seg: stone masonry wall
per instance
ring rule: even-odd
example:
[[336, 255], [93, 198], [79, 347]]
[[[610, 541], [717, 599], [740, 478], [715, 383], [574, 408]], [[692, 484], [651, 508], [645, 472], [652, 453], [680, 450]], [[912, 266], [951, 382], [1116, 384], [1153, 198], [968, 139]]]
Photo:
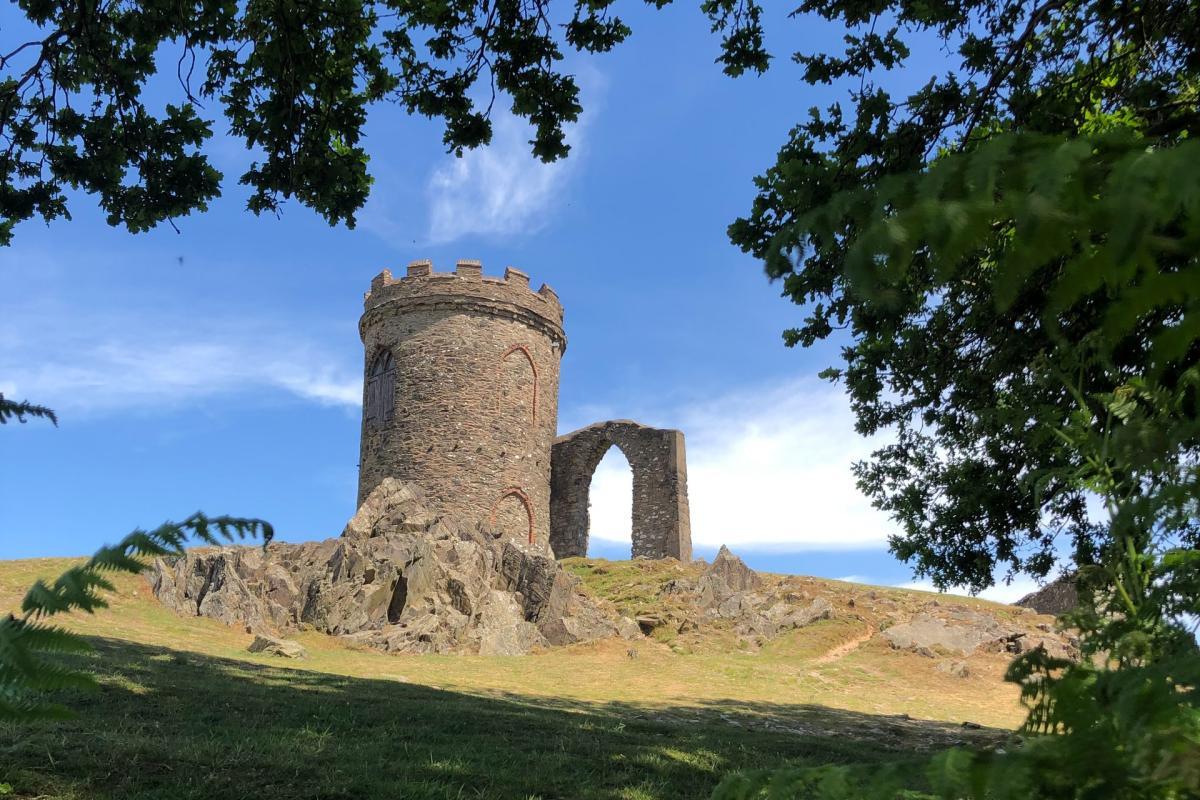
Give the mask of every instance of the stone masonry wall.
[[626, 419], [594, 424], [556, 439], [553, 446], [551, 489], [551, 546], [557, 558], [586, 555], [590, 520], [589, 503], [590, 484], [597, 465], [611, 446], [618, 446], [629, 462], [633, 476], [632, 557], [691, 559], [690, 517], [687, 494], [685, 445], [682, 431], [651, 428]]
[[546, 545], [549, 539], [551, 448], [556, 430], [559, 364], [566, 342], [562, 327], [562, 306], [547, 286], [534, 293], [525, 274], [509, 267], [503, 279], [483, 276], [479, 262], [460, 261], [454, 274], [433, 273], [429, 262], [413, 262], [406, 277], [396, 280], [386, 271], [373, 281], [359, 326], [365, 353], [364, 374], [369, 374], [381, 352], [390, 349], [395, 365], [389, 418], [369, 418], [365, 387], [358, 500], [360, 504], [386, 476], [410, 482], [421, 488], [433, 512], [472, 523], [478, 522], [511, 537]]

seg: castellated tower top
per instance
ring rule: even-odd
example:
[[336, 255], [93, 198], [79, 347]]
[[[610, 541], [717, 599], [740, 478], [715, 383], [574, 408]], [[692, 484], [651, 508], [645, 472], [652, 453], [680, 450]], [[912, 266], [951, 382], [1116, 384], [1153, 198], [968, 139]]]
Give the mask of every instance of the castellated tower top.
[[503, 278], [483, 275], [481, 262], [476, 260], [458, 260], [454, 272], [434, 272], [431, 260], [420, 260], [409, 263], [406, 276], [397, 278], [386, 268], [372, 280], [370, 290], [364, 295], [364, 315], [360, 324], [360, 335], [375, 310], [388, 306], [391, 312], [420, 307], [449, 309], [460, 308], [513, 319], [534, 327], [557, 343], [560, 355], [565, 350], [566, 338], [563, 328], [563, 308], [555, 291], [544, 283], [536, 292], [531, 289], [529, 274], [510, 266], [506, 268]]

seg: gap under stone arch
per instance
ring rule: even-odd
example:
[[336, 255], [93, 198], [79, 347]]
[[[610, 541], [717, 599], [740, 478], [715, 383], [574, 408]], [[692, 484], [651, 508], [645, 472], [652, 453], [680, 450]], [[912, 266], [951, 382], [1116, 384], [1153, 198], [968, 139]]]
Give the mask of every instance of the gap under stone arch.
[[631, 558], [633, 506], [633, 478], [632, 467], [620, 447], [612, 444], [603, 456], [592, 475], [589, 496], [589, 527], [587, 541], [587, 556], [617, 560]]

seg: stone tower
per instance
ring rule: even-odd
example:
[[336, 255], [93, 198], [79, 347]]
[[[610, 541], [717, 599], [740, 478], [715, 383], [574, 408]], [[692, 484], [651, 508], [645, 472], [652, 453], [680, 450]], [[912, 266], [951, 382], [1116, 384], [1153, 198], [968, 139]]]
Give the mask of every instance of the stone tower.
[[432, 511], [467, 523], [479, 522], [497, 533], [549, 548], [551, 451], [556, 434], [559, 367], [566, 343], [562, 307], [555, 293], [545, 285], [533, 293], [526, 274], [509, 267], [502, 278], [483, 276], [479, 261], [458, 261], [455, 273], [435, 273], [429, 260], [410, 263], [405, 277], [396, 280], [387, 269], [372, 281], [359, 327], [365, 350], [365, 375], [358, 504], [388, 475], [421, 486]]

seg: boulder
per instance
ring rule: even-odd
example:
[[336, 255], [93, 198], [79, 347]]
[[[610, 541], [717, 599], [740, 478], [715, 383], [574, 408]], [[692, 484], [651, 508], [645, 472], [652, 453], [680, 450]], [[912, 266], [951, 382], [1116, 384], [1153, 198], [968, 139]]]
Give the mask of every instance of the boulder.
[[641, 627], [636, 620], [627, 616], [620, 616], [616, 623], [618, 634], [621, 638], [632, 640], [641, 639], [643, 635]]
[[252, 552], [248, 547], [235, 550], [211, 552], [205, 558], [185, 559], [170, 566], [162, 559], [155, 560], [150, 575], [151, 587], [164, 605], [181, 614], [188, 616], [204, 616], [216, 619], [230, 625], [243, 625], [254, 631], [268, 629], [267, 616], [244, 576], [262, 572], [262, 553]]
[[258, 653], [296, 659], [307, 657], [307, 652], [304, 647], [295, 641], [280, 639], [259, 634], [246, 650], [252, 653]]
[[946, 673], [959, 678], [966, 678], [970, 676], [970, 669], [968, 663], [964, 661], [942, 661], [937, 664], [936, 669], [940, 672]]
[[479, 639], [478, 650], [479, 655], [519, 655], [527, 653], [535, 647], [546, 647], [549, 643], [532, 623], [524, 620], [521, 606], [511, 593], [492, 589], [482, 608], [477, 631]]
[[[733, 619], [737, 633], [748, 636], [753, 635], [765, 639], [770, 639], [789, 630], [802, 627], [833, 616], [833, 605], [821, 596], [805, 606], [798, 608], [783, 599], [778, 599], [764, 611], [759, 610], [769, 601], [754, 593], [735, 594], [718, 607], [718, 613]], [[735, 610], [732, 603], [736, 600], [739, 605]]]
[[805, 626], [820, 620], [831, 619], [834, 614], [833, 606], [825, 597], [818, 597], [804, 607], [790, 612], [780, 622], [781, 628], [796, 628]]
[[947, 618], [937, 617], [927, 613], [919, 614], [910, 621], [887, 628], [881, 634], [894, 648], [911, 650], [931, 657], [939, 652], [951, 652], [966, 656], [982, 648], [1006, 650], [1008, 641], [1021, 633], [1003, 625], [992, 616], [970, 611], [956, 611]]
[[712, 564], [703, 573], [700, 580], [701, 593], [706, 587], [715, 591], [717, 599], [731, 593], [745, 592], [757, 589], [762, 583], [761, 577], [723, 544]]
[[369, 495], [344, 528], [342, 536], [353, 538], [365, 538], [388, 535], [397, 532], [415, 533], [427, 530], [436, 520], [425, 507], [420, 491], [412, 484], [387, 476]]
[[1076, 608], [1078, 604], [1078, 593], [1075, 586], [1075, 574], [1067, 574], [1016, 601], [1015, 605], [1031, 609], [1038, 613], [1059, 616]]
[[1080, 659], [1080, 652], [1075, 641], [1055, 635], [1023, 635], [1013, 639], [1011, 650], [1017, 653], [1031, 652], [1037, 649], [1044, 649], [1050, 657], [1065, 659], [1074, 661]]

